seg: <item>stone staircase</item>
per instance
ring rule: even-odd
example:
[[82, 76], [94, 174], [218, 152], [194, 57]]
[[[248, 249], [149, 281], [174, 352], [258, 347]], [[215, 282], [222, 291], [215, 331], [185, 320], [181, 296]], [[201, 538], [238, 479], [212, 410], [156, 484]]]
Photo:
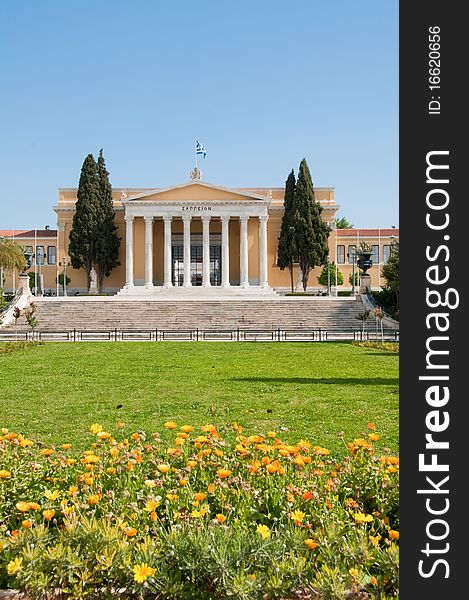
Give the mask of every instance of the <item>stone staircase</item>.
[[[201, 330], [232, 329], [268, 330], [275, 329], [289, 330], [308, 329], [361, 330], [361, 323], [356, 317], [364, 308], [360, 298], [298, 297], [278, 297], [270, 299], [241, 299], [236, 297], [229, 299], [209, 300], [167, 299], [163, 300], [129, 299], [114, 296], [104, 297], [36, 298], [35, 302], [37, 309], [38, 331], [85, 331], [136, 330]], [[29, 329], [23, 316], [18, 321], [17, 332], [23, 332]], [[1, 332], [11, 332], [15, 330], [15, 325], [2, 326]], [[374, 328], [374, 318], [367, 324], [367, 329]]]

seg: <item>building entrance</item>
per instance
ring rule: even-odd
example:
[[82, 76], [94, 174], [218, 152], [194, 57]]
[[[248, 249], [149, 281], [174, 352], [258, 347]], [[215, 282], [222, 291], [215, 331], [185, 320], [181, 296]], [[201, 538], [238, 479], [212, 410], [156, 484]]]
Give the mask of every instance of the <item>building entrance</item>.
[[[172, 245], [172, 282], [174, 286], [183, 286], [184, 280], [184, 254], [182, 245]], [[203, 254], [203, 245], [191, 245], [191, 282], [192, 286], [202, 286]], [[221, 285], [221, 245], [210, 245], [210, 282], [212, 286], [217, 286]]]

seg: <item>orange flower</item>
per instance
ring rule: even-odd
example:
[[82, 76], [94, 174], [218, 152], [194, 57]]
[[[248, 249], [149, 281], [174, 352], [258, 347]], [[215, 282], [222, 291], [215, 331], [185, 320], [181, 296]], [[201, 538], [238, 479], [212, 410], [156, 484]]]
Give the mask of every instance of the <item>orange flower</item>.
[[370, 433], [368, 436], [369, 439], [373, 441], [377, 441], [381, 438], [380, 437], [377, 433]]
[[187, 434], [193, 431], [194, 429], [194, 427], [190, 425], [184, 425], [180, 427], [180, 429], [182, 432]]
[[187, 479], [180, 479], [179, 481], [179, 485], [182, 487], [187, 486], [189, 482], [189, 480]]
[[62, 444], [61, 447], [65, 450], [69, 450], [72, 446], [72, 444], [70, 443], [64, 443], [66, 444]]
[[200, 492], [194, 494], [194, 498], [199, 502], [203, 501], [207, 497], [206, 493]]
[[176, 423], [173, 421], [169, 421], [164, 423], [164, 427], [170, 430], [177, 428], [177, 423]]
[[310, 538], [309, 538], [304, 541], [304, 542], [307, 547], [311, 550], [315, 549], [318, 545], [318, 543], [314, 540]]
[[21, 512], [27, 512], [29, 509], [30, 511], [30, 503], [25, 501], [21, 501], [16, 504], [16, 506], [17, 510]]
[[87, 502], [89, 506], [93, 506], [97, 504], [98, 503], [100, 499], [100, 495], [98, 494], [94, 494], [89, 496], [88, 495]]
[[313, 498], [313, 492], [309, 491], [305, 491], [304, 493], [303, 491], [303, 499], [307, 500], [311, 500], [309, 499]]
[[207, 488], [208, 493], [211, 494], [215, 493], [215, 490], [216, 488], [214, 484], [209, 484]]
[[376, 425], [373, 423], [371, 422], [367, 424], [367, 428], [371, 431], [375, 431], [376, 429]]
[[51, 520], [55, 515], [55, 510], [53, 509], [47, 509], [42, 512], [42, 513], [44, 517], [47, 521]]
[[0, 470], [0, 479], [7, 479], [11, 476], [11, 472], [7, 470], [2, 470], [4, 469]]
[[28, 529], [32, 527], [33, 523], [34, 523], [33, 520], [29, 519], [22, 521], [22, 525], [23, 527]]
[[217, 472], [218, 477], [220, 477], [221, 479], [228, 478], [230, 475], [231, 477], [232, 471], [229, 469], [219, 469]]
[[49, 456], [53, 454], [54, 453], [54, 449], [48, 448], [41, 450], [41, 455], [45, 456]]
[[217, 514], [216, 517], [216, 521], [220, 524], [224, 523], [226, 521], [227, 517], [225, 515], [221, 514]]
[[388, 531], [388, 535], [390, 539], [397, 540], [399, 539], [399, 532], [391, 529]]
[[128, 526], [124, 528], [124, 531], [127, 537], [132, 537], [136, 535], [138, 531], [136, 528]]

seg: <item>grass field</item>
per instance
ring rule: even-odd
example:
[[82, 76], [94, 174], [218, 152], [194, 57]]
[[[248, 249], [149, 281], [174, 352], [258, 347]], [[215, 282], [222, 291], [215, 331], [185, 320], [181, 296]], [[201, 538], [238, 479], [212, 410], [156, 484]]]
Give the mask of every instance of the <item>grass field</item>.
[[116, 420], [123, 421], [129, 434], [137, 430], [165, 432], [163, 423], [168, 420], [196, 425], [214, 423], [218, 428], [236, 421], [244, 426], [246, 434], [278, 431], [286, 441], [294, 442], [304, 438], [342, 454], [346, 451], [338, 433], [343, 431], [347, 441], [365, 431], [368, 422], [375, 422], [381, 435], [380, 444], [395, 452], [398, 448], [398, 354], [344, 343], [170, 343], [49, 343], [0, 355], [2, 390], [0, 402], [0, 426], [10, 428], [51, 444], [70, 442], [83, 448], [89, 441], [88, 428], [91, 423], [98, 422], [111, 431]]

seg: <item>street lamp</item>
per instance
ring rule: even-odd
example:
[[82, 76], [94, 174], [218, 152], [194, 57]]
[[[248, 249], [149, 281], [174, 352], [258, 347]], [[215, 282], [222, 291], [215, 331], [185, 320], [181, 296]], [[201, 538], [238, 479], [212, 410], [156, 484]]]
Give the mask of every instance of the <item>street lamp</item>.
[[64, 296], [67, 296], [67, 277], [66, 273], [67, 261], [66, 257], [63, 258], [64, 274], [64, 285], [63, 283], [64, 291]]
[[352, 258], [352, 296], [355, 296], [355, 268], [356, 252], [356, 248], [352, 248], [352, 252], [348, 253], [347, 252], [347, 257], [350, 263], [350, 258]]

